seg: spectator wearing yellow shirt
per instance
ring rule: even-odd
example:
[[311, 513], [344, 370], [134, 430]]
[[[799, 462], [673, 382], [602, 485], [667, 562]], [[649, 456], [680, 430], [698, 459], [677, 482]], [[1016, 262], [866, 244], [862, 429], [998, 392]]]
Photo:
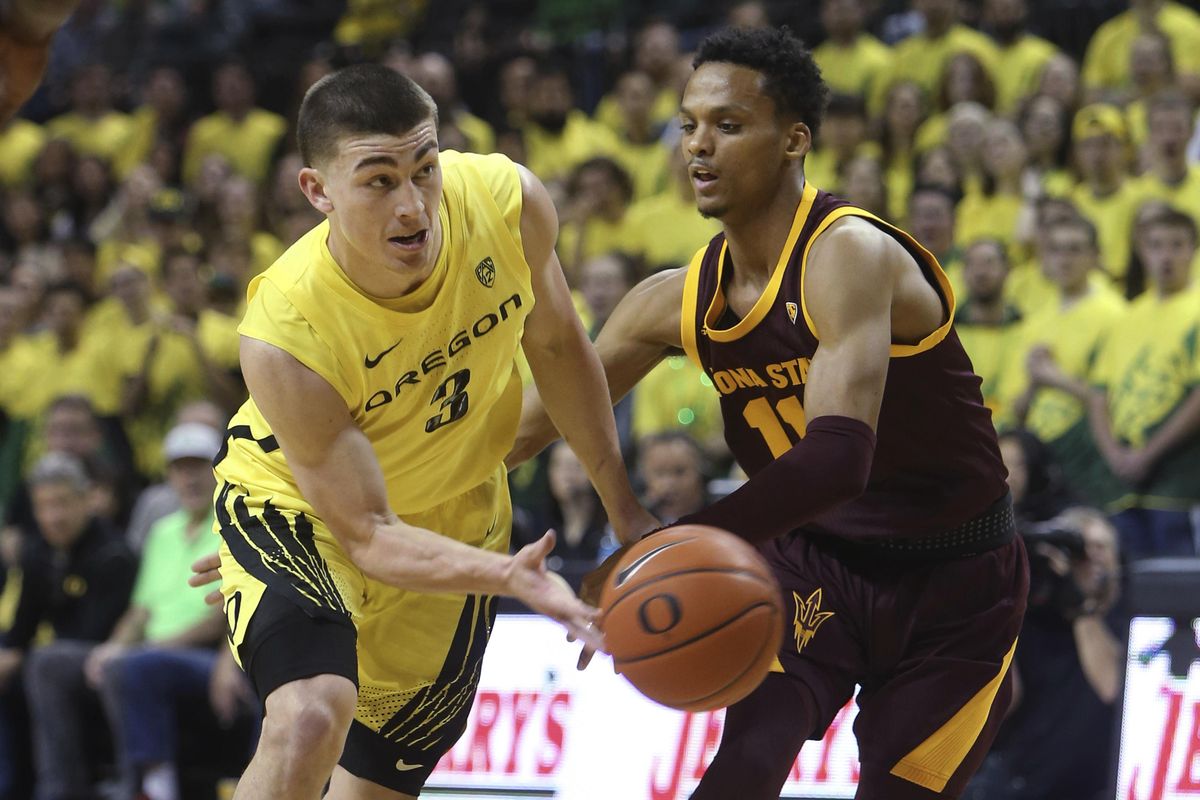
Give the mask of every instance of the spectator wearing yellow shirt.
[[879, 139], [882, 150], [881, 157], [886, 170], [886, 182], [888, 189], [888, 206], [891, 219], [900, 220], [905, 218], [911, 191], [914, 183], [913, 160], [915, 153], [916, 132], [926, 116], [925, 102], [920, 86], [910, 81], [902, 81], [892, 85], [887, 94]]
[[1181, 4], [1167, 0], [1129, 0], [1130, 9], [1109, 20], [1099, 27], [1090, 40], [1083, 61], [1082, 78], [1090, 101], [1122, 102], [1127, 100], [1131, 82], [1130, 57], [1133, 42], [1140, 33], [1150, 30], [1161, 31], [1170, 40], [1173, 59], [1181, 79], [1192, 90], [1200, 77], [1200, 15]]
[[1070, 170], [1070, 139], [1068, 135], [1071, 118], [1067, 108], [1055, 97], [1045, 94], [1037, 94], [1024, 103], [1017, 118], [1019, 129], [1027, 151], [1028, 161], [1023, 181], [1023, 191], [1026, 196], [1034, 198], [1047, 194], [1054, 195], [1065, 195], [1075, 182]]
[[1189, 98], [1180, 90], [1166, 90], [1151, 99], [1148, 110], [1149, 130], [1146, 151], [1148, 169], [1138, 182], [1143, 197], [1162, 200], [1191, 216], [1193, 220], [1200, 222], [1200, 165], [1188, 163], [1186, 155], [1187, 146], [1191, 136], [1195, 115], [1194, 107]]
[[633, 193], [631, 178], [615, 161], [606, 157], [596, 157], [584, 162], [573, 172], [567, 186], [568, 198], [559, 237], [558, 252], [570, 283], [584, 261], [605, 253], [626, 250], [634, 245], [635, 235], [628, 213]]
[[635, 199], [640, 200], [659, 194], [667, 187], [671, 159], [681, 160], [679, 154], [661, 141], [664, 123], [654, 120], [655, 87], [647, 72], [629, 71], [619, 76], [613, 93], [622, 121], [619, 147], [614, 156], [630, 175], [633, 181]]
[[130, 143], [134, 132], [133, 120], [128, 116], [113, 109], [111, 89], [113, 82], [110, 70], [104, 64], [89, 64], [79, 68], [72, 77], [70, 86], [71, 110], [47, 122], [47, 133], [52, 138], [61, 138], [69, 141], [78, 153], [97, 155], [114, 164]]
[[869, 211], [883, 219], [891, 219], [888, 209], [888, 194], [883, 167], [878, 158], [861, 154], [852, 159], [845, 167], [840, 192], [841, 196], [852, 204]]
[[1191, 284], [1190, 269], [1197, 248], [1196, 225], [1188, 215], [1168, 210], [1146, 222], [1144, 258], [1150, 288], [1130, 305], [1129, 312], [1112, 328], [1090, 378], [1090, 386], [1066, 376], [1049, 357], [1040, 366], [1045, 382], [1069, 392], [1088, 403], [1095, 440], [1115, 479], [1105, 500], [1122, 538], [1122, 547], [1134, 558], [1195, 555], [1196, 545], [1189, 511], [1200, 501], [1200, 435], [1200, 364], [1195, 344], [1200, 331], [1200, 299]]
[[[654, 97], [650, 118], [653, 125], [665, 125], [676, 117], [681, 93], [677, 81], [676, 68], [681, 56], [679, 30], [670, 22], [663, 19], [651, 19], [635, 35], [633, 62], [634, 69], [649, 76], [654, 84]], [[610, 93], [601, 99], [595, 110], [595, 119], [618, 136], [628, 133], [615, 93]]]
[[1139, 151], [1139, 162], [1145, 163], [1140, 156], [1148, 135], [1147, 104], [1155, 95], [1176, 85], [1176, 75], [1169, 41], [1165, 35], [1158, 31], [1145, 31], [1136, 37], [1131, 47], [1130, 64], [1132, 89], [1130, 98], [1125, 107], [1130, 140]]
[[949, 188], [933, 184], [918, 184], [910, 196], [907, 221], [908, 229], [915, 239], [935, 256], [947, 274], [957, 297], [964, 295], [963, 268], [960, 252], [955, 243], [955, 209], [957, 198]]
[[671, 185], [664, 191], [653, 197], [633, 203], [627, 215], [630, 234], [627, 251], [638, 257], [649, 272], [688, 264], [694, 254], [720, 231], [720, 223], [715, 219], [703, 217], [696, 208], [695, 199], [687, 164], [682, 158], [671, 158]]
[[1082, 87], [1079, 68], [1074, 59], [1063, 53], [1058, 53], [1047, 62], [1043, 70], [1036, 93], [1052, 96], [1065, 106], [1072, 114], [1079, 109], [1082, 103]]
[[1022, 186], [1027, 154], [1022, 137], [1014, 123], [998, 119], [987, 129], [982, 150], [982, 161], [984, 176], [979, 189], [967, 192], [957, 209], [956, 235], [960, 246], [978, 239], [987, 238], [999, 240], [1007, 247], [1013, 256], [1019, 255], [1017, 243], [1017, 227], [1025, 202]]
[[998, 46], [995, 68], [996, 98], [996, 110], [1003, 115], [1011, 115], [1025, 99], [1035, 93], [1044, 68], [1057, 51], [1055, 46], [1042, 38], [1029, 34], [1026, 29], [1028, 8], [1025, 0], [985, 0], [983, 11], [983, 24], [990, 31]]
[[28, 182], [31, 176], [33, 164], [46, 142], [47, 134], [41, 126], [23, 118], [15, 118], [6, 123], [0, 123], [0, 151], [4, 156], [0, 161], [0, 185], [7, 187], [15, 186]]
[[867, 11], [864, 0], [822, 0], [819, 13], [822, 26], [828, 38], [813, 50], [813, 56], [826, 82], [834, 92], [861, 97], [874, 116], [882, 111], [886, 93], [891, 81], [892, 54], [890, 48], [863, 30]]
[[229, 61], [218, 67], [213, 75], [213, 97], [217, 110], [195, 122], [189, 134], [184, 154], [183, 173], [185, 182], [189, 185], [197, 181], [204, 157], [215, 153], [224, 157], [236, 172], [258, 184], [263, 183], [268, 175], [273, 152], [288, 128], [283, 117], [255, 106], [255, 86], [247, 67], [238, 61]]
[[1006, 357], [1019, 330], [1020, 313], [1006, 301], [1004, 286], [1010, 267], [1007, 249], [1003, 243], [994, 239], [982, 239], [971, 243], [964, 252], [963, 280], [966, 294], [955, 315], [954, 326], [975, 371], [981, 380], [981, 390], [985, 405], [998, 417], [1006, 412], [1001, 406], [1000, 385]]
[[348, 0], [345, 11], [333, 32], [333, 39], [338, 45], [374, 48], [396, 39], [406, 37], [424, 17], [429, 0]]
[[188, 96], [182, 75], [174, 67], [160, 66], [150, 72], [141, 91], [141, 104], [132, 114], [133, 132], [129, 146], [118, 158], [116, 164], [117, 174], [121, 176], [129, 175], [133, 168], [148, 161], [157, 145], [166, 142], [176, 154], [182, 152], [186, 135], [187, 123], [186, 115]]
[[863, 155], [878, 156], [879, 146], [869, 139], [868, 120], [865, 103], [860, 96], [841, 94], [834, 94], [830, 98], [815, 146], [806, 156], [804, 166], [806, 179], [819, 188], [836, 193], [842, 185], [843, 174], [846, 166], [856, 156]]
[[216, 208], [217, 226], [210, 240], [211, 244], [242, 245], [248, 247], [251, 258], [251, 277], [263, 271], [282, 255], [286, 248], [274, 234], [264, 229], [264, 216], [258, 187], [247, 179], [236, 175], [225, 179], [220, 192], [221, 202]]
[[1043, 358], [1043, 351], [1053, 357], [1063, 372], [1079, 381], [1086, 380], [1112, 327], [1126, 314], [1126, 302], [1109, 287], [1089, 279], [1098, 264], [1099, 249], [1095, 227], [1085, 219], [1073, 215], [1050, 226], [1043, 254], [1046, 270], [1054, 287], [1054, 300], [1025, 321], [1007, 357], [1000, 389], [1001, 403], [1008, 413], [996, 422], [999, 428], [1024, 427], [1034, 433], [1049, 449], [1062, 468], [1064, 479], [1080, 498], [1090, 503], [1100, 503], [1108, 479], [1090, 430], [1086, 405], [1070, 394], [1040, 381], [1040, 374], [1029, 367]]
[[602, 155], [611, 156], [618, 152], [619, 142], [611, 129], [590, 119], [584, 112], [575, 108], [569, 77], [564, 67], [553, 62], [544, 62], [533, 79], [529, 95], [528, 120], [522, 130], [527, 159], [526, 166], [545, 182], [565, 180], [574, 168], [591, 158]]
[[986, 132], [995, 119], [987, 108], [976, 102], [967, 101], [958, 103], [949, 110], [945, 147], [951, 157], [962, 187], [967, 191], [973, 191], [981, 186], [984, 175], [982, 163], [983, 148]]
[[[1024, 317], [1032, 316], [1053, 303], [1056, 296], [1056, 287], [1046, 275], [1051, 232], [1061, 223], [1075, 219], [1082, 219], [1077, 209], [1065, 198], [1043, 195], [1033, 201], [1033, 219], [1032, 257], [1013, 267], [1006, 281], [1007, 300], [1016, 307]], [[1090, 271], [1092, 285], [1105, 286], [1112, 285], [1099, 269], [1097, 256], [1095, 268]]]
[[1095, 103], [1077, 112], [1073, 125], [1076, 161], [1081, 179], [1068, 195], [1081, 214], [1090, 220], [1099, 231], [1102, 266], [1111, 279], [1119, 284], [1123, 284], [1129, 262], [1132, 222], [1142, 194], [1137, 182], [1128, 175], [1128, 136], [1123, 114], [1116, 107]]
[[957, 0], [913, 0], [913, 7], [924, 17], [925, 31], [908, 37], [895, 46], [893, 78], [900, 80], [914, 80], [930, 96], [935, 95], [947, 63], [952, 56], [963, 51], [975, 54], [990, 72], [994, 71], [997, 52], [995, 44], [987, 36], [960, 23]]
[[967, 107], [977, 107], [989, 114], [995, 105], [995, 84], [983, 63], [974, 53], [961, 52], [953, 55], [948, 59], [935, 97], [937, 113], [925, 120], [917, 132], [916, 146], [917, 152], [924, 152], [934, 147], [947, 143], [950, 123], [956, 112]]
[[470, 112], [459, 96], [456, 72], [452, 62], [441, 53], [427, 52], [412, 59], [409, 66], [408, 75], [431, 96], [436, 105], [439, 125], [452, 125], [462, 132], [466, 139], [467, 151], [483, 154], [493, 153], [495, 149], [495, 134], [490, 124]]
[[608, 320], [615, 307], [636, 283], [639, 278], [637, 262], [630, 256], [620, 252], [609, 252], [588, 259], [581, 264], [578, 273], [578, 291], [585, 304], [589, 319], [588, 334], [593, 341]]

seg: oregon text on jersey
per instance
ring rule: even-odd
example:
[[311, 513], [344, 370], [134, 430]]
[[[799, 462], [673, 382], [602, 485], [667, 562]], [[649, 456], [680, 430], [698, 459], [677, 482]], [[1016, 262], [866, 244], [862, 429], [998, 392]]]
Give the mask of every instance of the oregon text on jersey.
[[522, 299], [519, 292], [511, 295], [500, 304], [496, 312], [487, 312], [477, 319], [469, 329], [465, 328], [455, 333], [447, 344], [431, 351], [423, 357], [417, 368], [406, 370], [396, 381], [391, 389], [384, 388], [376, 391], [370, 396], [364, 407], [364, 412], [369, 412], [389, 403], [398, 396], [405, 385], [418, 386], [424, 377], [438, 369], [447, 367], [451, 359], [471, 345], [476, 340], [481, 339], [501, 324], [509, 320], [510, 312], [522, 308]]

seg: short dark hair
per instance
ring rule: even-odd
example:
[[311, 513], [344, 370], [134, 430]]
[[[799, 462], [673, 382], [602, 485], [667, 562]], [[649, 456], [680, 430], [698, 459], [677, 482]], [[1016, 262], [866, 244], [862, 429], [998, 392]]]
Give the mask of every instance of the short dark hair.
[[807, 125], [815, 138], [819, 131], [829, 92], [811, 53], [786, 25], [778, 28], [759, 29], [729, 28], [710, 35], [701, 42], [693, 62], [694, 69], [708, 62], [724, 62], [746, 67], [762, 73], [765, 91], [775, 104], [779, 114], [796, 116]]
[[970, 241], [967, 245], [964, 251], [964, 255], [974, 249], [980, 246], [988, 246], [994, 249], [997, 254], [1006, 267], [1011, 267], [1011, 261], [1007, 247], [1003, 241], [993, 236], [981, 236]]
[[358, 64], [340, 70], [318, 80], [306, 93], [299, 112], [297, 139], [303, 163], [309, 167], [332, 156], [339, 138], [352, 134], [399, 134], [411, 129], [424, 120], [437, 117], [436, 107], [430, 96], [411, 79], [388, 67], [372, 64]]
[[582, 174], [587, 171], [595, 169], [605, 172], [617, 185], [626, 203], [632, 202], [634, 195], [634, 188], [631, 176], [621, 165], [611, 158], [603, 156], [595, 156], [579, 164], [571, 173], [568, 179], [567, 186], [568, 194], [574, 195], [578, 190]]
[[1090, 247], [1095, 251], [1098, 252], [1100, 248], [1097, 228], [1092, 221], [1081, 215], [1075, 215], [1054, 222], [1050, 227], [1050, 231], [1060, 228], [1071, 228], [1083, 231]]
[[1142, 229], [1147, 230], [1153, 227], [1166, 227], [1181, 230], [1186, 230], [1189, 234], [1193, 246], [1199, 241], [1197, 225], [1190, 215], [1173, 207], [1167, 207], [1148, 216], [1142, 223]]

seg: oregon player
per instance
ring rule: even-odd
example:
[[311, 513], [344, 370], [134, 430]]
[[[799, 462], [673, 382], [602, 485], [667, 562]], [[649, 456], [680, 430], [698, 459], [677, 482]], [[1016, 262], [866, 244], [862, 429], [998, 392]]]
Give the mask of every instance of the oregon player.
[[535, 377], [568, 375], [556, 383], [539, 379], [540, 390], [593, 478], [619, 535], [628, 540], [657, 524], [635, 501], [621, 462], [602, 372], [575, 313], [552, 246], [557, 223], [541, 183], [503, 157], [438, 153], [432, 100], [410, 80], [384, 67], [358, 65], [314, 84], [300, 111], [301, 189], [326, 219], [252, 283], [242, 331], [242, 364], [251, 397], [234, 419], [217, 463], [222, 585], [231, 643], [267, 708], [262, 738], [237, 797], [317, 797], [333, 771], [331, 793], [338, 797], [413, 796], [465, 726], [498, 594], [511, 595], [564, 623], [571, 633], [595, 644], [591, 610], [542, 564], [554, 535], [507, 557], [511, 513], [502, 459], [512, 443], [520, 415], [522, 389], [513, 358], [522, 344]]

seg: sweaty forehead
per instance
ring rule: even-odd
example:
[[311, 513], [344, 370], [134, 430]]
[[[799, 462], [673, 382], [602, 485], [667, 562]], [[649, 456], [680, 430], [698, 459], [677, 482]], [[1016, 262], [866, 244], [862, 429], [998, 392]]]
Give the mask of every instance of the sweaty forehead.
[[738, 109], [748, 112], [759, 112], [773, 109], [773, 103], [763, 90], [763, 75], [758, 71], [745, 66], [722, 62], [705, 62], [695, 70], [687, 83], [682, 100], [682, 111], [697, 114], [720, 108]]

